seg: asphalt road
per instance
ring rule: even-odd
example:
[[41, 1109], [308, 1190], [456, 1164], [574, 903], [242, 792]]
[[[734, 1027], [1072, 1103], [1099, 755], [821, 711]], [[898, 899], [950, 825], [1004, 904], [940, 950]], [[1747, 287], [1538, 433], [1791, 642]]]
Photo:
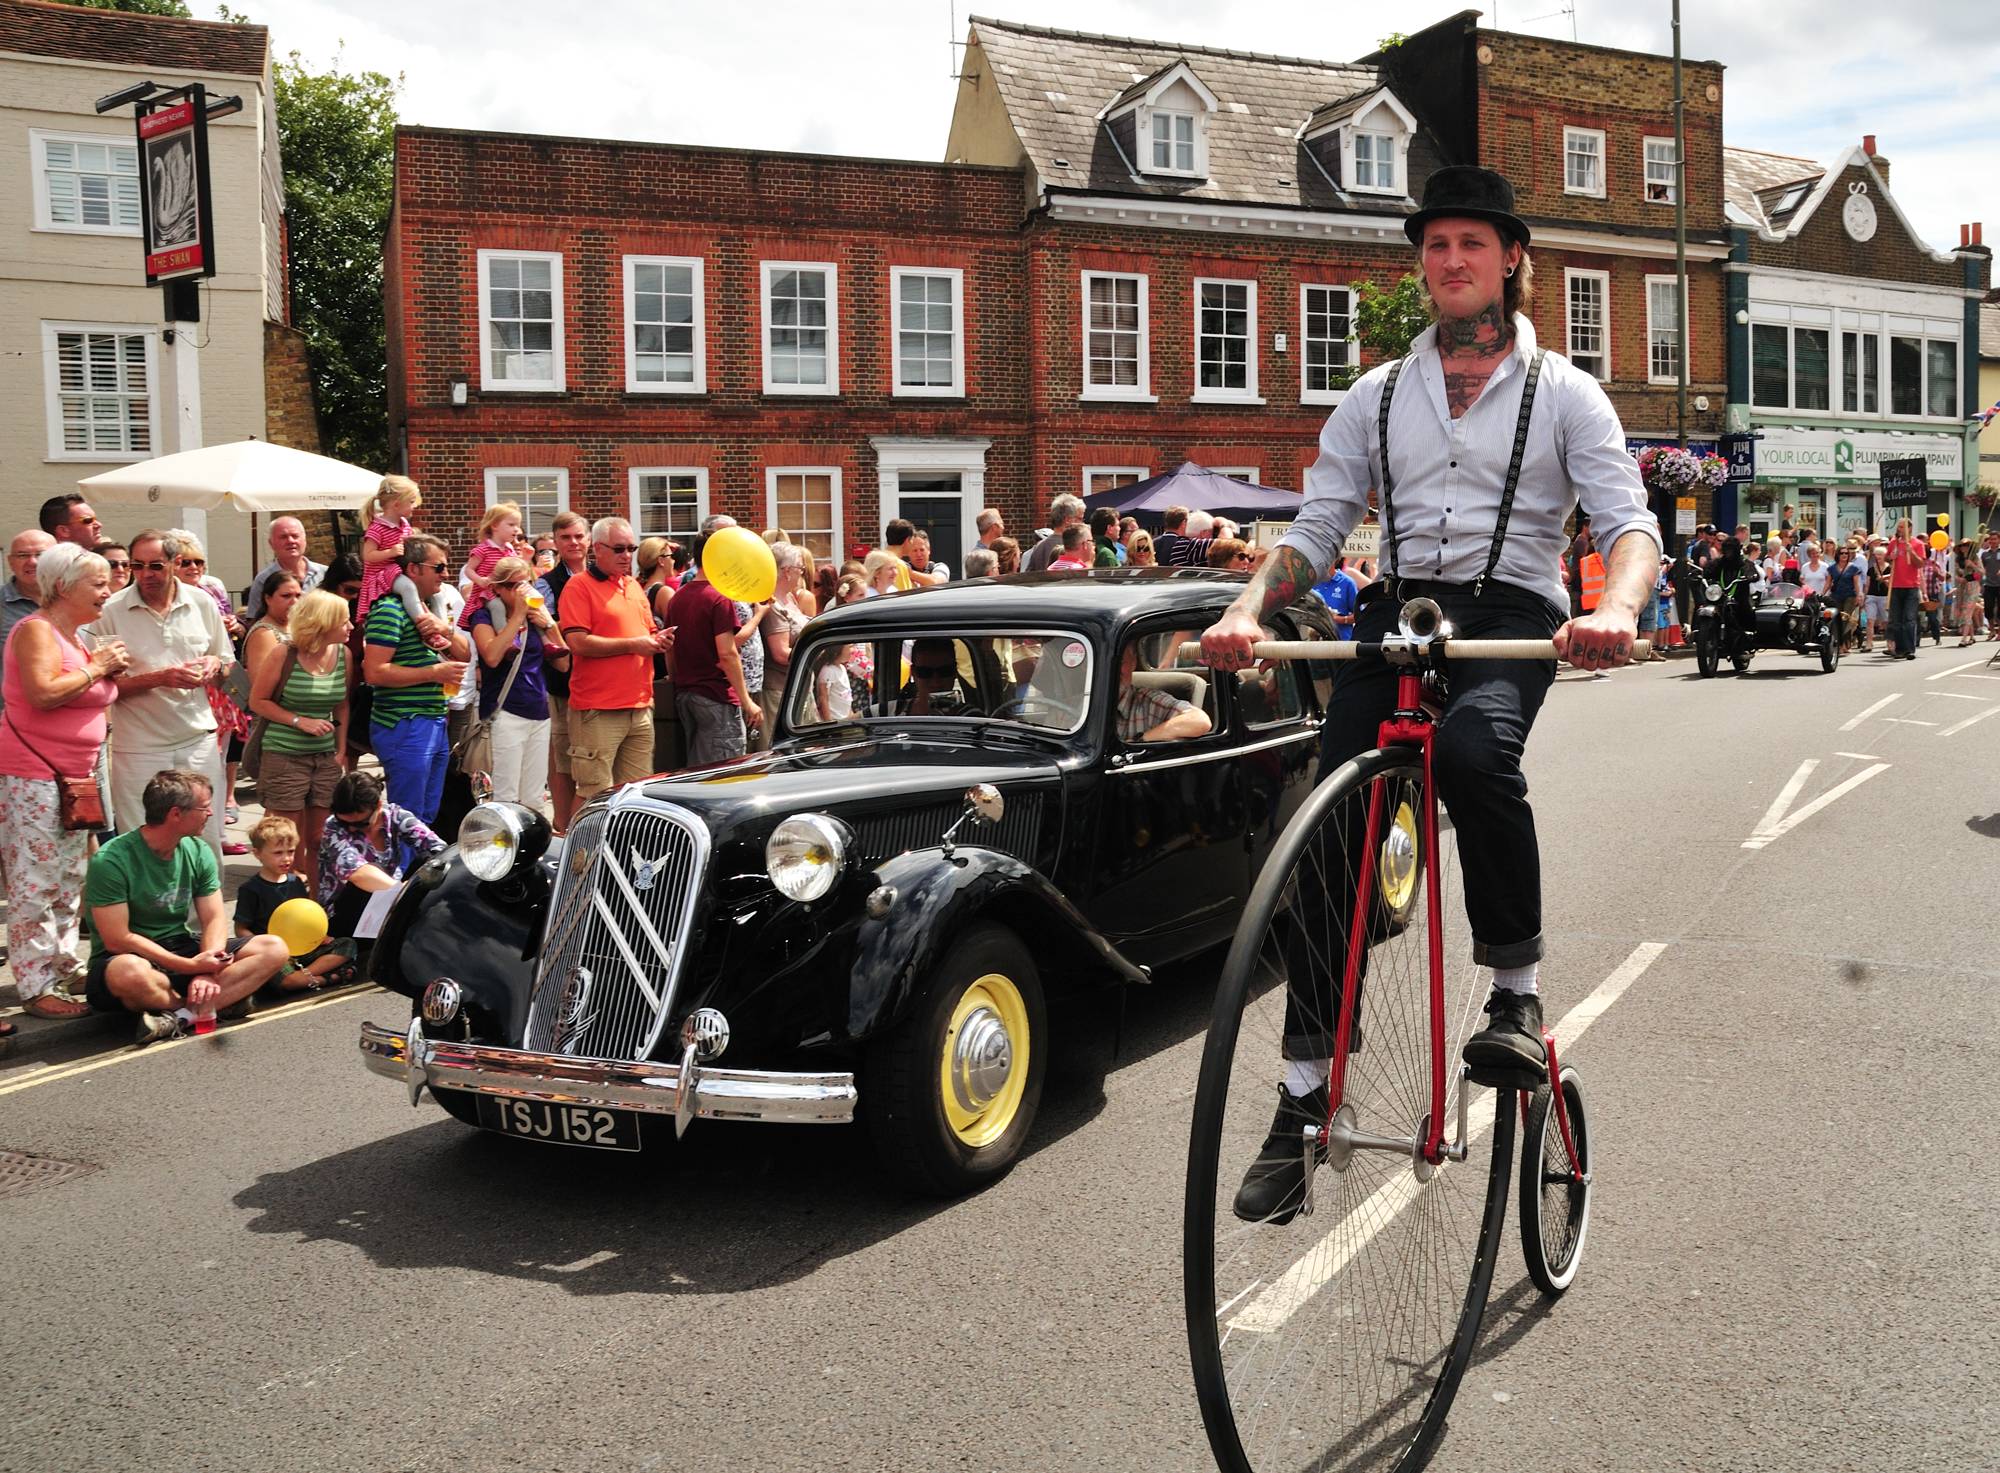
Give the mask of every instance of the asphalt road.
[[[1209, 980], [1197, 966], [1132, 997], [1119, 1058], [1108, 1009], [1068, 1014], [1033, 1151], [1007, 1180], [971, 1201], [914, 1203], [883, 1188], [856, 1131], [699, 1125], [678, 1162], [656, 1164], [483, 1137], [362, 1071], [352, 1040], [363, 1017], [402, 1022], [400, 998], [342, 997], [150, 1050], [35, 1058], [0, 1072], [0, 1147], [88, 1165], [84, 1175], [2, 1199], [12, 1253], [0, 1325], [10, 1412], [0, 1469], [54, 1470], [1197, 1469], [1209, 1466], [1186, 1366], [1179, 1295], [1179, 1182]], [[1916, 664], [1855, 658], [1830, 677], [1795, 656], [1765, 653], [1747, 677], [1697, 681], [1689, 661], [1557, 684], [1529, 754], [1544, 847], [1550, 950], [1542, 985], [1555, 1018], [1646, 942], [1666, 947], [1573, 1051], [1591, 1089], [1600, 1181], [1587, 1259], [1569, 1298], [1544, 1311], [1509, 1232], [1483, 1340], [1436, 1469], [1955, 1470], [1990, 1467], [2000, 1438], [1996, 1130], [1991, 1088], [2000, 964], [1992, 915], [2000, 818], [2000, 675], [1930, 647]]]

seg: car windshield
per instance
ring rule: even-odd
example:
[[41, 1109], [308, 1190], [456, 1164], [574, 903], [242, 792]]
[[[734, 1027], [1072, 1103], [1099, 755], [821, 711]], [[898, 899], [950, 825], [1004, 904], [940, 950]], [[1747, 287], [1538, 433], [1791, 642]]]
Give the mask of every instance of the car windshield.
[[916, 720], [977, 718], [1010, 722], [1052, 733], [1068, 734], [1081, 728], [1088, 710], [1091, 674], [1090, 644], [1082, 635], [1044, 631], [917, 634], [864, 641], [819, 640], [807, 648], [791, 687], [787, 723], [794, 731], [870, 717]]

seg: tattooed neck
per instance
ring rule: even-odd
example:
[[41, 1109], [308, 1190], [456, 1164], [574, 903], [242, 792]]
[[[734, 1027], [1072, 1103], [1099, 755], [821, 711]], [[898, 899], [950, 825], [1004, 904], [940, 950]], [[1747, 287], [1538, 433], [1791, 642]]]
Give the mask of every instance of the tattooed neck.
[[1445, 356], [1499, 358], [1510, 350], [1514, 339], [1512, 323], [1499, 302], [1495, 302], [1468, 318], [1440, 317], [1438, 321], [1438, 347]]

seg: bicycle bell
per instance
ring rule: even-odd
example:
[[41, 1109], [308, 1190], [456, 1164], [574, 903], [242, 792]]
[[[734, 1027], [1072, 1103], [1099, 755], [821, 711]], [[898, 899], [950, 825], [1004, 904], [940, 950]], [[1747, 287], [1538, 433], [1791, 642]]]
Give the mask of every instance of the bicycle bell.
[[1399, 612], [1399, 631], [1405, 640], [1421, 643], [1450, 634], [1440, 606], [1431, 598], [1417, 597], [1404, 602]]

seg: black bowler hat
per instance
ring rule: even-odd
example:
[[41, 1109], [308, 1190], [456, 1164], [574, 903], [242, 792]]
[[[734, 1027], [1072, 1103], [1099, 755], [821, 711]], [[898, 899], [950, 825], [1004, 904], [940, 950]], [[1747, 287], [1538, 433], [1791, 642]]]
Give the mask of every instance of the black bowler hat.
[[1474, 166], [1449, 166], [1435, 170], [1426, 181], [1421, 208], [1406, 219], [1405, 232], [1413, 244], [1420, 244], [1424, 225], [1434, 218], [1467, 217], [1490, 221], [1524, 247], [1530, 243], [1530, 231], [1515, 213], [1515, 190], [1506, 178], [1494, 171]]

